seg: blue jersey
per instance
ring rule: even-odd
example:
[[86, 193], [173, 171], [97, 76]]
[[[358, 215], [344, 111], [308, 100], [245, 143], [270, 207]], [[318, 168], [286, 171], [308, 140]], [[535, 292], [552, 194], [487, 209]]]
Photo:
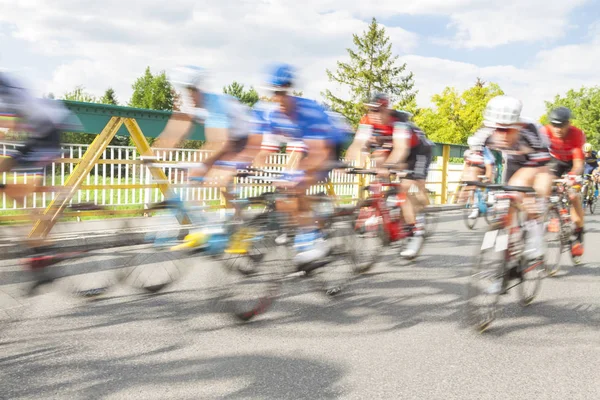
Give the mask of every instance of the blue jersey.
[[486, 165], [495, 165], [496, 161], [495, 162], [495, 158], [492, 152], [488, 147], [484, 147], [483, 153], [484, 161]]
[[343, 131], [340, 124], [334, 125], [324, 108], [312, 100], [292, 96], [294, 102], [296, 118], [293, 120], [281, 111], [279, 104], [275, 103], [259, 103], [255, 106], [254, 115], [253, 133], [259, 133], [263, 135], [263, 149], [275, 151], [282, 145], [286, 145], [288, 150], [307, 151], [303, 140], [326, 140], [337, 141]]
[[[210, 137], [211, 134], [218, 136], [223, 132], [227, 132], [230, 139], [239, 139], [247, 137], [251, 128], [251, 116], [250, 109], [241, 103], [234, 97], [227, 95], [208, 93], [203, 93], [204, 108], [199, 108], [189, 105], [182, 107], [182, 111], [192, 116], [195, 122], [204, 124], [205, 129]], [[187, 99], [190, 105], [192, 100]]]

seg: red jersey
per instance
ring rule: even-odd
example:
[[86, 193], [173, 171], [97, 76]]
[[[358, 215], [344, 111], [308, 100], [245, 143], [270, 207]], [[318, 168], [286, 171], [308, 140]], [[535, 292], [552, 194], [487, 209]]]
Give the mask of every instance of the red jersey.
[[582, 148], [585, 143], [585, 135], [582, 130], [573, 126], [570, 126], [567, 134], [564, 138], [557, 137], [553, 134], [550, 126], [545, 126], [545, 133], [548, 137], [551, 143], [549, 148], [551, 156], [561, 161], [571, 161], [574, 159], [579, 159], [584, 160], [584, 156]]
[[[381, 142], [385, 146], [390, 147], [395, 134], [399, 138], [405, 138], [410, 134], [410, 148], [415, 147], [420, 143], [420, 139], [416, 132], [412, 129], [398, 129], [398, 123], [404, 123], [400, 115], [392, 114], [388, 124], [381, 124], [370, 119], [368, 115], [364, 115], [359, 122], [359, 130], [358, 134], [367, 139], [374, 139]], [[412, 127], [408, 124], [402, 124], [408, 128]], [[381, 138], [379, 139], [373, 138], [373, 136]]]

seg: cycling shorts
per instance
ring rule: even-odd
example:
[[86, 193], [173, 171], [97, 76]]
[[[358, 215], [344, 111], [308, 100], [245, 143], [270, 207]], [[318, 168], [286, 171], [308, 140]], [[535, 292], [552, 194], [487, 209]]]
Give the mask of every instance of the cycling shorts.
[[41, 173], [45, 167], [49, 165], [61, 156], [60, 138], [61, 134], [60, 130], [55, 129], [39, 137], [32, 136], [27, 139], [24, 145], [12, 150], [7, 151], [5, 157], [12, 158], [16, 164], [12, 170], [18, 172]]
[[413, 180], [426, 180], [432, 160], [432, 148], [428, 146], [416, 146], [409, 156], [407, 160], [407, 169], [411, 171], [407, 176], [406, 179]]
[[573, 167], [573, 161], [563, 161], [552, 157], [552, 158], [549, 164], [551, 173], [556, 177], [559, 178], [571, 171]]

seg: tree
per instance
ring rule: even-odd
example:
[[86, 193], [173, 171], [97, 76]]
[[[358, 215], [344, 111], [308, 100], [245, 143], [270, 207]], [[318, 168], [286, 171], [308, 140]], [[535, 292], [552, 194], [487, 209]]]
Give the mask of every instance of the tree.
[[564, 96], [556, 95], [552, 101], [545, 102], [547, 113], [539, 120], [544, 124], [548, 124], [548, 113], [553, 109], [560, 106], [568, 107], [572, 113], [572, 119], [571, 123], [583, 130], [586, 135], [588, 142], [592, 143], [595, 148], [600, 147], [600, 86], [583, 87], [578, 90], [569, 90]]
[[103, 96], [100, 100], [99, 102], [105, 104], [118, 105], [118, 101], [115, 94], [114, 90], [112, 88], [108, 88], [105, 92]]
[[64, 100], [84, 102], [97, 103], [98, 99], [90, 93], [86, 92], [84, 87], [81, 85], [77, 85], [73, 91], [65, 93], [63, 96]]
[[147, 67], [143, 76], [137, 79], [132, 86], [133, 92], [129, 105], [133, 107], [156, 110], [173, 111], [175, 97], [173, 88], [167, 78], [166, 74], [163, 70], [158, 75], [153, 75], [149, 67]]
[[413, 90], [414, 84], [413, 75], [410, 71], [405, 76], [406, 64], [397, 65], [398, 56], [392, 56], [392, 44], [383, 27], [373, 18], [367, 30], [363, 32], [361, 36], [353, 34], [353, 42], [356, 50], [348, 48], [349, 62], [337, 62], [337, 72], [326, 71], [330, 82], [334, 82], [345, 86], [349, 89], [350, 100], [345, 100], [335, 95], [329, 89], [322, 93], [333, 110], [339, 112], [347, 117], [350, 122], [356, 126], [361, 116], [364, 112], [364, 103], [376, 92], [383, 92], [388, 94], [393, 102], [410, 103], [416, 94]]
[[244, 85], [234, 81], [229, 85], [223, 88], [223, 93], [230, 95], [237, 98], [241, 102], [251, 107], [260, 99], [257, 91], [252, 87], [248, 91], [244, 90]]
[[415, 122], [428, 136], [433, 141], [448, 143], [465, 144], [468, 137], [481, 127], [483, 120], [483, 112], [489, 100], [494, 97], [505, 94], [497, 84], [485, 82], [478, 78], [474, 85], [460, 94], [454, 87], [446, 87], [443, 92], [432, 97], [435, 108], [416, 109], [416, 102], [408, 103], [407, 111], [413, 112]]

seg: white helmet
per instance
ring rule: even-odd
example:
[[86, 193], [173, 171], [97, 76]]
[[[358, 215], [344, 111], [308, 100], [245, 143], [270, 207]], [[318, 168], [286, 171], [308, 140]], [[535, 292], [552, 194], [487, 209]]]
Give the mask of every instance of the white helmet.
[[195, 88], [203, 92], [205, 89], [207, 78], [207, 71], [203, 68], [195, 66], [187, 65], [189, 66], [182, 66], [175, 69], [172, 71], [170, 82], [175, 85], [179, 85], [185, 87], [190, 87]]
[[520, 122], [520, 116], [522, 108], [522, 102], [514, 97], [506, 96], [498, 96], [491, 99], [488, 103], [484, 112], [484, 126], [491, 128], [511, 128]]

